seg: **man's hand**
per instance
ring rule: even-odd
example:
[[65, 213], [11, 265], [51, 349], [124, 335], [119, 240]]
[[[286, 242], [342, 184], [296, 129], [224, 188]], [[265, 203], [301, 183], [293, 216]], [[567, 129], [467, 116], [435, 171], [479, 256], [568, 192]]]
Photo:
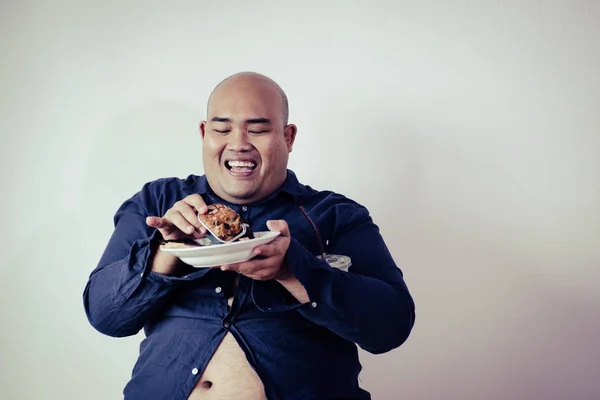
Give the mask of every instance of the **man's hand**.
[[272, 220], [267, 222], [267, 226], [270, 231], [281, 231], [280, 235], [276, 237], [273, 241], [265, 245], [257, 246], [254, 250], [256, 257], [248, 261], [240, 263], [222, 266], [221, 270], [232, 270], [256, 280], [268, 280], [275, 279], [285, 288], [301, 303], [306, 303], [310, 301], [309, 297], [304, 287], [294, 276], [289, 266], [285, 261], [285, 256], [290, 244], [291, 236], [287, 223], [283, 220]]
[[290, 244], [290, 230], [285, 220], [271, 220], [267, 222], [267, 228], [271, 231], [281, 231], [280, 235], [276, 237], [273, 241], [267, 244], [258, 246], [253, 250], [256, 255], [256, 257], [248, 261], [230, 265], [222, 266], [221, 269], [235, 271], [248, 277], [257, 280], [285, 279], [290, 277], [291, 273], [288, 266], [284, 262], [285, 255]]
[[206, 234], [206, 230], [202, 226], [198, 219], [198, 213], [203, 214], [208, 211], [207, 205], [199, 194], [192, 194], [174, 204], [172, 208], [168, 210], [162, 218], [153, 216], [147, 217], [146, 222], [148, 226], [158, 229], [165, 240], [174, 240], [191, 237], [198, 239], [202, 237]]
[[[148, 226], [158, 229], [164, 240], [177, 240], [187, 238], [193, 238], [197, 239], [202, 237], [206, 234], [206, 230], [201, 224], [198, 219], [198, 213], [203, 214], [208, 212], [207, 205], [199, 194], [192, 194], [174, 204], [173, 207], [166, 212], [163, 217], [150, 216], [145, 219]], [[170, 254], [157, 251], [153, 256], [151, 269], [155, 272], [170, 275], [176, 273], [176, 268], [179, 262], [178, 258]]]

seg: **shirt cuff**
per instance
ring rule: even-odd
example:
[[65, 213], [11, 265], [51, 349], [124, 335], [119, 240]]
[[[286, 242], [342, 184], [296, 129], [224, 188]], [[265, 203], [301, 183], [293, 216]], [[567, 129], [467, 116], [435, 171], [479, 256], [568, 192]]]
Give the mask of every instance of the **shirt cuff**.
[[144, 278], [156, 284], [169, 286], [181, 282], [191, 281], [203, 277], [211, 268], [205, 268], [197, 269], [185, 275], [179, 276], [172, 276], [158, 273], [151, 270], [150, 256], [157, 247], [162, 239], [158, 230], [155, 230], [151, 236], [143, 241], [146, 246], [142, 246], [141, 250], [138, 254], [137, 259], [141, 261], [139, 267], [134, 269], [139, 270], [139, 275]]

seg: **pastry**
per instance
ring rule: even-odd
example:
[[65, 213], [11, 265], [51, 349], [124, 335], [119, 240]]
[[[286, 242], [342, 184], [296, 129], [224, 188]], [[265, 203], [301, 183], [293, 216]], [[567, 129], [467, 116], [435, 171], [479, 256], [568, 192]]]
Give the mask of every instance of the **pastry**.
[[208, 206], [208, 213], [204, 214], [199, 214], [200, 219], [211, 233], [219, 239], [224, 241], [228, 241], [239, 235], [243, 229], [240, 215], [230, 207], [222, 204], [214, 204]]

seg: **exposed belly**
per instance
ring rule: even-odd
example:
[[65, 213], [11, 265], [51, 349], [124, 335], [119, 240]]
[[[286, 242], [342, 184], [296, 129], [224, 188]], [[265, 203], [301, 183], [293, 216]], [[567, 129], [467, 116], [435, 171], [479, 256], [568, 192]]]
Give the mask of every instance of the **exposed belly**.
[[[187, 400], [230, 400], [234, 399], [255, 400], [266, 400], [263, 385], [259, 377], [249, 363], [243, 351], [231, 333], [227, 333], [210, 360], [204, 372], [189, 396]], [[232, 297], [228, 301], [231, 306]]]

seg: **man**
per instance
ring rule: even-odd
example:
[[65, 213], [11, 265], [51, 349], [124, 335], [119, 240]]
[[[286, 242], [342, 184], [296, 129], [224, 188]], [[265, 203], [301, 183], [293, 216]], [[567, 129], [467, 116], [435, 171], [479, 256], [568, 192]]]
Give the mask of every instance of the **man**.
[[[286, 168], [296, 136], [297, 126], [288, 123], [288, 102], [283, 90], [266, 76], [248, 72], [233, 75], [219, 84], [208, 99], [207, 120], [200, 123], [205, 175], [163, 179], [147, 183], [136, 195], [124, 202], [115, 215], [115, 230], [99, 263], [91, 275], [84, 292], [84, 304], [89, 321], [99, 332], [116, 337], [134, 335], [144, 328], [146, 336], [141, 345], [139, 358], [124, 392], [126, 400], [265, 399], [370, 399], [370, 395], [358, 386], [359, 363], [356, 345], [372, 353], [383, 353], [398, 347], [407, 339], [414, 323], [414, 304], [402, 276], [367, 210], [356, 202], [330, 191], [318, 191], [299, 183], [294, 173]], [[158, 248], [161, 240], [199, 238], [206, 234], [196, 217], [214, 203], [226, 204], [236, 210], [257, 231], [280, 231], [280, 235], [270, 243], [254, 248], [255, 258], [238, 264], [195, 269]], [[318, 257], [324, 252], [349, 256], [352, 264], [348, 272], [334, 268]]]

